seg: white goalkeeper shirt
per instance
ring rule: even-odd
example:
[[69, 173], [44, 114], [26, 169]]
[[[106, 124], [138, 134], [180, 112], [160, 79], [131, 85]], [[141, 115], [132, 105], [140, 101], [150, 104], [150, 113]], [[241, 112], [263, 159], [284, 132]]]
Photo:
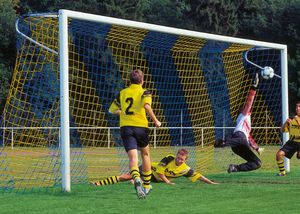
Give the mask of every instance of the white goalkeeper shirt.
[[234, 132], [240, 131], [244, 133], [248, 141], [250, 135], [251, 127], [251, 112], [252, 106], [256, 92], [254, 89], [250, 90], [245, 107], [241, 113], [239, 115], [237, 119], [237, 123]]
[[240, 131], [244, 133], [247, 139], [248, 139], [250, 134], [251, 128], [251, 118], [250, 113], [245, 116], [244, 114], [240, 113], [237, 119], [237, 124], [235, 128], [234, 132]]

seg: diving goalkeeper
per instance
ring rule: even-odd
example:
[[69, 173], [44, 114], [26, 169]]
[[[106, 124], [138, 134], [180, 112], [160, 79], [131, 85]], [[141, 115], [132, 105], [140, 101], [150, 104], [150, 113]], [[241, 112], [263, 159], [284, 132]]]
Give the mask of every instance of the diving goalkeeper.
[[[167, 184], [174, 185], [173, 179], [184, 176], [188, 178], [193, 182], [200, 180], [206, 183], [211, 184], [219, 184], [215, 182], [196, 172], [187, 165], [186, 161], [188, 157], [188, 151], [185, 149], [179, 149], [176, 156], [172, 155], [168, 155], [163, 158], [159, 163], [152, 162], [151, 167], [152, 171], [151, 180], [153, 182], [163, 182]], [[130, 174], [123, 174], [118, 176], [114, 176], [95, 182], [91, 183], [92, 185], [99, 186], [114, 184], [120, 182], [124, 181], [128, 181], [132, 179]]]
[[258, 73], [257, 72], [254, 81], [250, 89], [249, 95], [248, 95], [246, 103], [243, 109], [239, 115], [236, 122], [236, 126], [231, 136], [228, 137], [224, 140], [219, 138], [214, 145], [214, 147], [226, 147], [226, 146], [230, 147], [234, 153], [238, 155], [246, 161], [246, 163], [239, 164], [230, 164], [227, 171], [229, 173], [243, 171], [248, 171], [255, 170], [261, 167], [261, 160], [252, 152], [251, 148], [254, 148], [260, 155], [263, 148], [259, 148], [258, 146], [250, 134], [251, 128], [251, 114], [252, 106], [256, 92], [256, 89], [258, 85], [259, 81]]

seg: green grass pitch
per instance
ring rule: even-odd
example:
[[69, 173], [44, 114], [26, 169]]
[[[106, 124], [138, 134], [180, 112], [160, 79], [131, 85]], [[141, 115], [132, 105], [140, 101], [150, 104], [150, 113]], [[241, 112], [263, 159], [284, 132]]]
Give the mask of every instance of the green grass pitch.
[[153, 183], [153, 190], [146, 200], [138, 200], [133, 186], [127, 182], [101, 187], [92, 187], [88, 185], [73, 185], [70, 193], [63, 193], [59, 191], [36, 193], [4, 193], [0, 194], [0, 213], [14, 214], [21, 213], [29, 213], [33, 214], [42, 213], [62, 213], [66, 214], [71, 213], [154, 213], [217, 213], [242, 214], [251, 213], [268, 213], [272, 214], [279, 213], [298, 213], [300, 208], [299, 200], [300, 184], [300, 169], [298, 166], [300, 161], [293, 157], [292, 162], [292, 170], [286, 177], [279, 177], [275, 176], [276, 171], [265, 171], [260, 169], [252, 172], [227, 174], [228, 173], [208, 174], [206, 176], [220, 183], [219, 185], [209, 185], [202, 182], [192, 183], [187, 178], [180, 178], [175, 181], [176, 185], [172, 186], [161, 183]]

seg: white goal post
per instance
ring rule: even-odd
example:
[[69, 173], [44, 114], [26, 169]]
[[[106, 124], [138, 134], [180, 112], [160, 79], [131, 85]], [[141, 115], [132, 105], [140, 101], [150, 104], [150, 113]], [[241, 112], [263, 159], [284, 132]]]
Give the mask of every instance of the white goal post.
[[[280, 50], [281, 54], [281, 81], [282, 89], [281, 87], [282, 95], [282, 121], [285, 121], [288, 116], [288, 81], [287, 68], [288, 70], [287, 61], [287, 46], [285, 45], [238, 38], [210, 34], [174, 28], [139, 22], [120, 19], [78, 12], [67, 10], [59, 10], [59, 47], [60, 91], [60, 111], [61, 115], [60, 122], [61, 123], [60, 128], [61, 132], [60, 137], [60, 141], [62, 156], [62, 187], [63, 191], [69, 192], [71, 191], [70, 164], [70, 134], [69, 89], [69, 78], [68, 74], [69, 70], [68, 24], [68, 19], [71, 18], [80, 20], [84, 20], [118, 25], [135, 28], [178, 35], [186, 35], [192, 37], [226, 42], [265, 47]], [[286, 158], [285, 163], [286, 170], [289, 171], [289, 162]], [[284, 134], [283, 139], [284, 143], [288, 138], [288, 134]]]

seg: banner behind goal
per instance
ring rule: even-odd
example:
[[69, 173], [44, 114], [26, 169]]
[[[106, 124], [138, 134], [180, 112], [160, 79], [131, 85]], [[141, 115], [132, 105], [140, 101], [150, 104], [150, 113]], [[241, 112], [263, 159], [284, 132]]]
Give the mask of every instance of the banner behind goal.
[[1, 136], [2, 150], [0, 154], [1, 164], [1, 188], [5, 190], [18, 189], [40, 189], [62, 185], [63, 191], [70, 191], [71, 183], [84, 183], [107, 176], [115, 175], [128, 170], [127, 158], [120, 138], [118, 117], [109, 114], [108, 109], [116, 94], [129, 83], [127, 74], [133, 69], [141, 69], [145, 74], [145, 87], [151, 91], [153, 96], [153, 108], [162, 125], [160, 129], [151, 128], [150, 140], [152, 148], [152, 159], [157, 162], [165, 155], [181, 147], [188, 148], [191, 153], [188, 164], [205, 174], [222, 172], [223, 166], [230, 158], [230, 151], [218, 151], [213, 148], [213, 143], [231, 132], [239, 110], [243, 106], [256, 72], [260, 72], [262, 67], [269, 66], [274, 69], [276, 76], [269, 80], [261, 79], [255, 100], [252, 114], [253, 136], [259, 144], [272, 146], [281, 144], [281, 136], [278, 127], [287, 116], [287, 59], [286, 46], [282, 45], [195, 32], [155, 25], [63, 10], [57, 14], [34, 14], [22, 17], [17, 22], [18, 41], [16, 64], [9, 94], [1, 120]]

